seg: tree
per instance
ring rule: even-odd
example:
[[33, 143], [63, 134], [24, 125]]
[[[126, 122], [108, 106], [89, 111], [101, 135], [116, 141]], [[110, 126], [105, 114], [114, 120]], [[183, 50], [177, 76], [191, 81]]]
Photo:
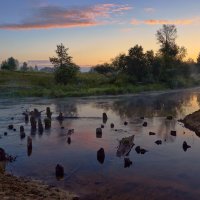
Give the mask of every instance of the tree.
[[119, 55], [115, 57], [112, 61], [112, 63], [113, 67], [117, 70], [115, 71], [121, 72], [125, 72], [127, 68], [127, 56], [124, 54], [119, 54]]
[[145, 80], [146, 79], [147, 71], [145, 59], [145, 55], [143, 51], [143, 47], [138, 45], [135, 45], [135, 46], [129, 49], [129, 51], [127, 59], [127, 66], [126, 73], [130, 76], [132, 80], [136, 80], [135, 79], [140, 82]]
[[72, 57], [70, 56], [69, 55], [67, 51], [68, 51], [68, 48], [64, 48], [66, 47], [62, 43], [59, 45], [57, 45], [57, 47], [56, 51], [57, 57], [51, 57], [49, 58], [51, 63], [54, 65], [55, 69], [54, 76], [55, 74], [55, 81], [58, 83], [66, 85], [67, 84], [75, 79], [78, 71], [79, 71], [79, 67], [75, 64], [72, 61]]
[[25, 72], [29, 70], [27, 62], [23, 62], [23, 64], [21, 68], [20, 69], [20, 70]]
[[199, 73], [200, 71], [200, 54], [199, 52], [196, 63], [196, 67]]
[[103, 63], [105, 64], [99, 64], [91, 68], [91, 72], [97, 72], [97, 73], [106, 75], [110, 73], [113, 73], [114, 72], [114, 68], [109, 64], [107, 63]]
[[175, 26], [176, 25], [163, 25], [163, 27], [157, 31], [156, 35], [158, 43], [160, 43], [160, 50], [159, 50], [162, 55], [165, 56], [175, 57], [178, 53], [178, 48], [175, 42], [175, 41], [177, 37], [177, 30]]
[[17, 70], [17, 69], [19, 65], [19, 64], [18, 60], [13, 58], [14, 57], [11, 57], [9, 58], [5, 61], [2, 62], [1, 67], [2, 70], [8, 70], [13, 71]]

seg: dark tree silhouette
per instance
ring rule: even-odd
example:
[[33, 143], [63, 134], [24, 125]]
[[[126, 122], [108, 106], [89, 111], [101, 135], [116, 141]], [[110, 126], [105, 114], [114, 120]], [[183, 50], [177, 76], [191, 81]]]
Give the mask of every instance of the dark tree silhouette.
[[68, 51], [68, 48], [64, 48], [66, 47], [61, 43], [60, 45], [57, 45], [57, 47], [56, 51], [57, 57], [53, 57], [49, 58], [51, 63], [54, 65], [55, 69], [55, 79], [57, 83], [63, 84], [67, 84], [75, 79], [78, 71], [79, 71], [79, 67], [72, 62], [72, 57], [70, 56], [69, 55], [67, 51]]
[[23, 64], [21, 68], [20, 69], [21, 71], [25, 71], [24, 72], [29, 70], [28, 65], [26, 62], [23, 62]]
[[14, 57], [11, 57], [9, 58], [5, 61], [2, 62], [1, 67], [2, 70], [8, 70], [13, 71], [17, 70], [17, 69], [19, 65], [19, 64], [18, 60], [13, 58]]

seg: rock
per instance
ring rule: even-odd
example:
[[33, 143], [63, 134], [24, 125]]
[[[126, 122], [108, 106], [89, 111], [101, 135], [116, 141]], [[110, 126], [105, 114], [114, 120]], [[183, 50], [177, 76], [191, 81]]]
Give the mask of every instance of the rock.
[[171, 133], [169, 133], [173, 136], [176, 136], [176, 131], [171, 131]]
[[200, 119], [199, 121], [200, 117], [200, 110], [199, 110], [195, 112], [186, 116], [183, 120], [178, 120], [183, 123], [185, 127], [195, 132], [198, 137], [200, 137]]
[[125, 126], [129, 124], [128, 123], [126, 120], [124, 123]]
[[106, 113], [103, 113], [102, 115], [104, 125], [106, 123], [108, 118]]
[[147, 127], [147, 122], [144, 122], [143, 125], [145, 127]]
[[139, 155], [140, 153], [140, 146], [137, 146], [135, 149], [135, 150]]
[[97, 128], [96, 131], [96, 137], [98, 138], [102, 138], [102, 129], [101, 128]]
[[50, 129], [51, 127], [51, 119], [47, 117], [44, 119], [45, 127], [45, 129]]
[[114, 123], [111, 123], [110, 126], [112, 128], [114, 128]]
[[4, 136], [7, 136], [7, 132], [4, 132]]
[[190, 148], [192, 147], [185, 142], [187, 141], [184, 141], [182, 147], [184, 151], [187, 151], [188, 148]]
[[142, 148], [139, 146], [138, 145], [135, 149], [135, 151], [139, 154], [144, 154], [149, 151], [147, 151], [147, 150]]
[[97, 152], [97, 159], [99, 162], [99, 163], [103, 164], [105, 159], [105, 153], [103, 148], [100, 148]]
[[6, 161], [6, 154], [4, 149], [2, 148], [0, 148], [0, 161]]
[[174, 118], [171, 116], [167, 116], [166, 119], [168, 120], [172, 120]]
[[124, 168], [130, 167], [132, 165], [132, 161], [128, 158], [124, 158]]
[[60, 179], [64, 177], [64, 167], [62, 165], [58, 164], [57, 163], [55, 170], [55, 172], [57, 179]]
[[155, 140], [155, 144], [160, 145], [162, 144], [162, 141], [161, 140], [157, 140], [156, 142]]
[[144, 154], [149, 151], [145, 149], [140, 149], [140, 153], [143, 154]]
[[155, 135], [157, 134], [153, 132], [149, 132], [149, 135], [153, 136], [151, 135]]
[[8, 125], [8, 129], [11, 130], [15, 127], [12, 125]]

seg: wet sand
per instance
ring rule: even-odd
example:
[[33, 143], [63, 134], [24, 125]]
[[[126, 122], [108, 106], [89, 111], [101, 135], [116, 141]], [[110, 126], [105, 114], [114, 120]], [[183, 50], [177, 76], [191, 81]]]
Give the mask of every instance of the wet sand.
[[46, 185], [39, 181], [27, 180], [23, 178], [21, 178], [15, 177], [9, 174], [1, 174], [0, 172], [0, 199], [3, 200], [33, 200], [31, 199], [37, 200], [41, 200], [45, 199], [52, 200], [71, 200], [78, 199], [75, 195], [67, 191], [51, 186]]

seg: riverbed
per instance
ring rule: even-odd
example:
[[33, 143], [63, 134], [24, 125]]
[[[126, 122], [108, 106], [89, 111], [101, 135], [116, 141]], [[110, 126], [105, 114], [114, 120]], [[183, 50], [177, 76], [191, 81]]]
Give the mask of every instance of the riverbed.
[[[199, 155], [200, 149], [200, 138], [193, 132], [185, 128], [178, 120], [195, 111], [200, 108], [200, 88], [169, 92], [157, 93], [149, 93], [137, 95], [100, 97], [80, 98], [45, 99], [46, 98], [4, 99], [0, 99], [0, 128], [1, 132], [0, 147], [4, 148], [8, 154], [17, 156], [16, 162], [6, 164], [6, 171], [15, 175], [43, 181], [48, 184], [57, 186], [70, 191], [74, 192], [84, 199], [195, 199], [199, 199], [200, 191], [200, 173], [199, 175], [200, 163]], [[50, 107], [53, 113], [52, 118], [52, 126], [50, 130], [45, 130], [42, 134], [36, 133], [31, 135], [30, 124], [25, 124], [22, 112], [36, 108], [41, 111], [46, 109], [46, 107]], [[128, 155], [118, 155], [117, 151], [120, 139], [132, 136], [134, 135], [134, 145]], [[31, 136], [33, 143], [33, 148], [31, 153], [27, 151], [27, 138], [20, 139], [19, 128], [22, 124], [25, 128], [26, 137]], [[55, 176], [55, 165], [60, 164], [64, 167], [65, 173], [64, 178], [58, 180]], [[101, 161], [97, 160], [97, 151], [103, 147], [105, 154], [105, 159]], [[55, 119], [59, 112], [63, 112], [64, 116], [68, 117], [61, 124]], [[134, 150], [138, 145], [148, 151], [144, 154], [139, 154]], [[97, 137], [95, 129], [103, 125], [101, 137]], [[191, 147], [186, 151], [181, 147], [185, 140]], [[68, 129], [74, 129], [74, 133], [70, 134], [71, 141], [69, 142], [67, 134]], [[128, 166], [124, 166], [124, 158], [127, 158], [133, 163]], [[7, 130], [8, 124], [13, 124], [17, 131]], [[108, 117], [106, 123], [102, 121], [102, 114], [104, 111]], [[154, 141], [161, 140], [163, 144], [157, 145]], [[176, 136], [170, 135], [171, 131], [176, 131]], [[166, 119], [167, 116], [172, 116], [172, 120]], [[42, 112], [42, 120], [45, 116], [45, 112]], [[143, 126], [143, 122], [147, 122], [147, 127]], [[114, 128], [109, 127], [112, 122], [114, 124]], [[155, 133], [155, 135], [149, 135], [150, 131]], [[5, 131], [8, 135], [4, 136]], [[123, 124], [127, 121], [127, 125]]]

